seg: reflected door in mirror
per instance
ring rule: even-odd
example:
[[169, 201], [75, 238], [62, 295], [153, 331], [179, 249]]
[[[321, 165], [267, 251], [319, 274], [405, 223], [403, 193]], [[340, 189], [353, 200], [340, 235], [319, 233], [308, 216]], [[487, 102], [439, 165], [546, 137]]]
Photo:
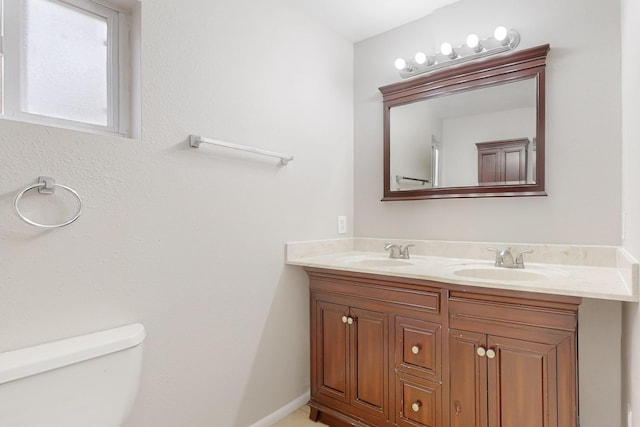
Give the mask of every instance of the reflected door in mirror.
[[476, 144], [478, 153], [478, 181], [479, 185], [498, 185], [521, 184], [527, 183], [528, 159], [528, 155], [529, 139], [524, 138], [515, 140], [485, 142]]

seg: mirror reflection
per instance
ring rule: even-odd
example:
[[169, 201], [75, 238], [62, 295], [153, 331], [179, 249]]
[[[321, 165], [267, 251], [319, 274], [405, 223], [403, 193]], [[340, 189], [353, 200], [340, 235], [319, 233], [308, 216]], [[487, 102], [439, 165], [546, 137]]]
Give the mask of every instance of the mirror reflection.
[[389, 124], [390, 140], [389, 155], [390, 191], [418, 190], [435, 188], [532, 184], [536, 183], [537, 82], [535, 76], [522, 80], [443, 96], [424, 99], [411, 103], [394, 106], [389, 110]]

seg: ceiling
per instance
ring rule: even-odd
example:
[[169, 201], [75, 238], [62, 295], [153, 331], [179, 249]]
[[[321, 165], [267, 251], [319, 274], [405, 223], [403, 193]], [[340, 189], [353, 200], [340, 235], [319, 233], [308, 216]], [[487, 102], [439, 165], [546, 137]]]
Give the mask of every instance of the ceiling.
[[440, 7], [459, 1], [460, 0], [287, 0], [308, 15], [317, 20], [350, 41], [357, 42], [392, 29], [430, 14]]

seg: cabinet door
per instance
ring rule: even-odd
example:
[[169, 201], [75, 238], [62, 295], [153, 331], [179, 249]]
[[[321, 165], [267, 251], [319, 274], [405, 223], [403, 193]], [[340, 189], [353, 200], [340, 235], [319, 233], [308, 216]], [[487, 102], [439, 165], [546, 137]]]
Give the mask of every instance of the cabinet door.
[[488, 376], [488, 403], [489, 427], [558, 427], [557, 386], [557, 353], [555, 345], [494, 336], [488, 336], [487, 347], [495, 351], [495, 357], [489, 358], [487, 352]]
[[351, 374], [352, 394], [351, 405], [361, 410], [381, 418], [388, 419], [388, 393], [389, 389], [388, 378], [389, 330], [388, 314], [355, 307], [350, 307], [350, 317], [354, 320], [350, 327], [352, 356], [351, 361]]
[[503, 150], [503, 157], [502, 159], [504, 176], [502, 177], [505, 182], [519, 182], [526, 181], [526, 169], [527, 155], [526, 148], [520, 147], [511, 147], [511, 148]]
[[350, 397], [349, 378], [350, 374], [349, 353], [349, 333], [348, 324], [344, 321], [349, 313], [349, 307], [324, 301], [317, 301], [315, 305], [315, 320], [313, 325], [314, 331], [312, 370], [314, 377], [312, 395], [318, 393], [349, 404]]
[[[486, 348], [486, 335], [478, 333], [451, 329], [449, 333], [450, 388], [450, 427], [487, 427], [487, 367], [486, 358], [479, 356], [477, 352], [478, 348]], [[521, 427], [515, 425], [511, 427]]]
[[502, 181], [500, 168], [501, 164], [500, 154], [500, 150], [497, 149], [493, 150], [478, 151], [478, 184], [489, 183], [494, 183]]
[[526, 182], [527, 172], [527, 153], [529, 143], [529, 139], [523, 138], [524, 139], [485, 142], [476, 144], [478, 153], [478, 182], [488, 184], [511, 183]]

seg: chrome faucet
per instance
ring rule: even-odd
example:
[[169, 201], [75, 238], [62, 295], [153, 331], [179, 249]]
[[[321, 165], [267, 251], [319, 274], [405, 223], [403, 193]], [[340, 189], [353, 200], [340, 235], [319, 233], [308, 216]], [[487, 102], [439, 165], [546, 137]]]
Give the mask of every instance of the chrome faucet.
[[398, 244], [386, 243], [384, 247], [385, 251], [390, 251], [389, 257], [393, 259], [409, 259], [410, 257], [409, 248], [416, 245], [411, 244], [404, 246]]
[[534, 252], [531, 250], [526, 250], [522, 251], [514, 258], [513, 254], [510, 247], [506, 248], [507, 249], [500, 250], [493, 248], [487, 248], [487, 249], [496, 253], [495, 264], [493, 264], [497, 267], [510, 268], [518, 268], [523, 269], [525, 268], [523, 256], [524, 254]]

